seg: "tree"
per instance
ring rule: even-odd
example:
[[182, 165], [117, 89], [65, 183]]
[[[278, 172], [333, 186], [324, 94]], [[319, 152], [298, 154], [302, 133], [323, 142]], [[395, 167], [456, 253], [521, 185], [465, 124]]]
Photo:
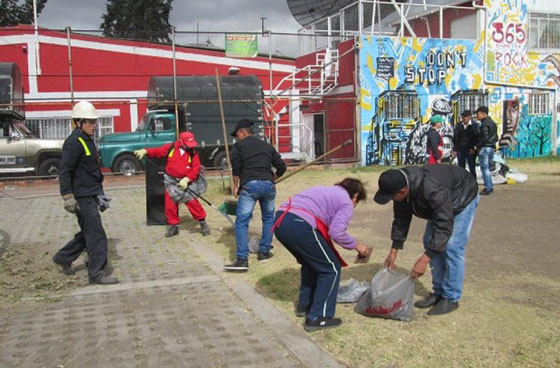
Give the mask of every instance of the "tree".
[[[25, 0], [22, 5], [18, 5], [18, 0], [0, 0], [0, 8], [2, 11], [0, 14], [0, 26], [14, 26], [20, 24], [33, 24], [33, 0]], [[48, 0], [36, 0], [37, 12], [37, 16], [42, 11], [47, 1]]]
[[169, 23], [169, 15], [172, 8], [171, 4], [174, 0], [108, 0], [107, 7], [107, 13], [102, 15], [103, 21], [101, 25], [104, 36], [113, 37], [136, 39], [161, 42], [170, 42], [170, 37], [171, 27]]

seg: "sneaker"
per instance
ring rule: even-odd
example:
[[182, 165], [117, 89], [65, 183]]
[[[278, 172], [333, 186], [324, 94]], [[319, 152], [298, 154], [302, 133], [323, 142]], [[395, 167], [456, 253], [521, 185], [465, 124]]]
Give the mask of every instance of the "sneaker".
[[243, 259], [237, 258], [233, 263], [226, 265], [224, 265], [224, 271], [231, 272], [247, 272], [248, 270], [248, 261], [247, 259]]
[[259, 262], [265, 262], [269, 260], [269, 259], [273, 257], [273, 254], [270, 252], [258, 252], [258, 254], [257, 258]]
[[338, 326], [342, 323], [341, 319], [332, 317], [322, 317], [324, 318], [319, 318], [313, 321], [306, 319], [304, 326], [305, 331], [315, 331], [323, 329], [333, 328]]
[[72, 269], [70, 264], [64, 264], [60, 262], [56, 259], [56, 254], [52, 259], [55, 264], [60, 267], [61, 272], [62, 272], [67, 275], [74, 275], [75, 273], [76, 272]]
[[295, 306], [295, 313], [297, 317], [306, 317], [307, 314], [310, 308], [310, 306], [304, 306], [297, 304]]
[[442, 298], [442, 296], [434, 293], [431, 293], [429, 296], [424, 299], [418, 301], [413, 305], [417, 308], [418, 308], [422, 309], [431, 307], [437, 304]]
[[459, 307], [459, 303], [457, 302], [453, 302], [449, 300], [445, 299], [441, 299], [427, 314], [432, 316], [433, 315], [441, 315], [449, 313], [454, 311]]
[[493, 191], [492, 189], [488, 190], [490, 189], [484, 188], [480, 193], [480, 195], [490, 195]]
[[90, 280], [90, 284], [97, 284], [106, 285], [115, 284], [119, 283], [119, 280], [116, 278], [112, 276], [103, 275], [103, 276], [96, 278], [98, 279]]
[[165, 237], [172, 237], [179, 234], [179, 230], [177, 225], [171, 225], [168, 229], [165, 235]]
[[202, 234], [203, 236], [207, 236], [211, 234], [211, 231], [208, 225], [205, 220], [201, 221], [200, 220], [200, 225]]

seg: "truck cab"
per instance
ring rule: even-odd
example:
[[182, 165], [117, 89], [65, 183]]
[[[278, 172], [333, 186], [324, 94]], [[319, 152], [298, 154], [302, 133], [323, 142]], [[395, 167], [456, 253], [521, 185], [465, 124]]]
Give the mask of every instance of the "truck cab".
[[42, 176], [54, 176], [58, 175], [63, 143], [63, 139], [40, 139], [34, 136], [21, 121], [8, 119], [2, 119], [0, 122], [0, 173], [21, 173], [32, 172]]
[[99, 150], [101, 158], [102, 167], [110, 168], [113, 172], [130, 173], [144, 170], [143, 164], [134, 156], [134, 151], [144, 148], [149, 148], [158, 147], [176, 140], [176, 136], [175, 115], [166, 110], [157, 110], [153, 111], [148, 111], [142, 118], [135, 132], [114, 133], [103, 135], [99, 140]]
[[255, 136], [265, 140], [264, 120], [262, 104], [263, 94], [260, 80], [255, 76], [220, 76], [226, 134], [226, 140], [224, 136], [220, 108], [217, 99], [218, 94], [216, 78], [212, 76], [177, 76], [177, 112], [179, 121], [176, 125], [175, 108], [173, 101], [175, 84], [171, 76], [153, 76], [148, 84], [148, 106], [150, 110], [143, 116], [136, 131], [127, 133], [113, 133], [102, 136], [99, 141], [99, 149], [103, 168], [110, 168], [113, 172], [130, 173], [144, 169], [143, 163], [135, 157], [134, 151], [144, 148], [158, 147], [176, 140], [177, 135], [176, 130], [177, 124], [180, 131], [193, 131], [199, 145], [196, 149], [202, 165], [208, 167], [226, 167], [225, 142], [229, 145], [235, 143], [235, 139], [228, 134], [234, 129], [236, 122], [244, 118], [254, 121], [253, 131]]

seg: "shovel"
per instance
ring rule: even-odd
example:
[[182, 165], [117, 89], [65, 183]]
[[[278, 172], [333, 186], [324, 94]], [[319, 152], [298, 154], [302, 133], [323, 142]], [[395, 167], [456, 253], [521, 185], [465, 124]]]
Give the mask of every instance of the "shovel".
[[199, 194], [187, 187], [186, 191], [190, 194], [197, 197], [202, 200], [211, 207], [220, 213], [232, 226], [234, 225], [234, 221], [224, 212], [219, 209], [206, 199]]

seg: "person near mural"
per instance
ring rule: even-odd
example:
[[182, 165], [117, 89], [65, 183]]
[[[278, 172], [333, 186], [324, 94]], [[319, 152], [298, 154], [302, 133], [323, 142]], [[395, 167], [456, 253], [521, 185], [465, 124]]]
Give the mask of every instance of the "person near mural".
[[392, 246], [384, 264], [386, 268], [395, 268], [398, 251], [404, 247], [413, 215], [428, 220], [423, 237], [424, 253], [415, 263], [410, 274], [414, 279], [423, 275], [429, 262], [432, 272], [432, 280], [433, 292], [426, 298], [415, 303], [416, 308], [432, 308], [427, 315], [439, 315], [449, 313], [457, 309], [462, 294], [465, 265], [465, 252], [479, 199], [477, 182], [474, 177], [462, 168], [452, 165], [428, 165], [420, 167], [414, 166], [388, 170], [382, 173], [378, 181], [378, 190], [374, 197], [374, 201], [383, 205], [392, 200], [394, 216], [391, 233]]
[[430, 128], [427, 134], [427, 150], [426, 152], [428, 165], [436, 164], [440, 164], [442, 162], [443, 148], [443, 138], [437, 130], [441, 128], [444, 118], [440, 115], [433, 115], [430, 120]]
[[65, 210], [76, 215], [80, 229], [69, 242], [54, 255], [52, 259], [68, 276], [75, 273], [71, 265], [86, 249], [88, 257], [87, 265], [89, 284], [116, 284], [120, 280], [110, 275], [111, 269], [108, 265], [108, 240], [102, 224], [100, 213], [109, 207], [110, 198], [105, 195], [102, 185], [103, 175], [101, 171], [100, 160], [93, 137], [96, 130], [98, 115], [96, 109], [90, 102], [80, 101], [73, 106], [72, 113], [72, 118], [75, 128], [65, 141], [63, 147], [60, 165], [59, 182], [61, 195], [64, 201], [63, 205]]
[[461, 123], [456, 125], [454, 132], [453, 140], [454, 154], [457, 158], [459, 168], [460, 167], [465, 168], [467, 163], [471, 174], [476, 178], [475, 164], [477, 155], [475, 149], [478, 132], [478, 128], [477, 123], [473, 122], [471, 112], [470, 110], [465, 110], [460, 114], [461, 118]]
[[496, 144], [498, 140], [497, 128], [496, 124], [488, 115], [488, 106], [479, 106], [476, 111], [476, 118], [480, 123], [479, 132], [475, 147], [478, 151], [479, 162], [484, 183], [484, 187], [480, 194], [485, 195], [490, 195], [494, 190], [491, 176], [490, 167], [494, 154]]
[[[248, 242], [248, 235], [249, 225], [256, 202], [258, 201], [261, 209], [262, 231], [258, 255], [258, 261], [266, 261], [272, 257], [272, 229], [274, 218], [274, 201], [276, 196], [275, 179], [283, 175], [286, 170], [286, 166], [279, 154], [273, 146], [253, 135], [253, 121], [246, 119], [242, 119], [237, 124], [235, 130], [230, 134], [239, 140], [233, 145], [230, 158], [232, 167], [233, 181], [233, 195], [238, 198], [235, 223], [236, 255], [236, 260], [232, 263], [224, 266], [224, 270], [228, 272], [247, 272], [249, 251]], [[273, 165], [276, 170], [274, 174], [272, 170]]]
[[309, 331], [335, 327], [341, 324], [341, 319], [334, 318], [341, 270], [346, 264], [334, 247], [333, 241], [347, 249], [355, 249], [360, 257], [369, 257], [372, 248], [358, 242], [346, 231], [358, 203], [366, 200], [366, 191], [362, 182], [353, 178], [346, 178], [333, 186], [321, 186], [309, 188], [297, 194], [281, 205], [276, 214], [274, 226], [274, 235], [282, 243], [301, 265], [301, 279], [299, 297], [296, 307], [296, 316], [306, 317], [304, 328]]
[[142, 149], [135, 151], [136, 158], [141, 159], [145, 156], [152, 157], [167, 158], [164, 170], [164, 183], [165, 187], [164, 200], [164, 205], [168, 228], [165, 235], [167, 237], [171, 237], [179, 234], [178, 226], [180, 222], [179, 215], [179, 204], [184, 203], [194, 219], [199, 222], [203, 236], [209, 235], [211, 231], [206, 221], [206, 213], [200, 203], [195, 196], [189, 193], [188, 188], [192, 191], [199, 193], [201, 188], [205, 186], [205, 181], [201, 174], [201, 165], [199, 156], [195, 149], [198, 145], [192, 132], [182, 132], [177, 141], [155, 148]]

